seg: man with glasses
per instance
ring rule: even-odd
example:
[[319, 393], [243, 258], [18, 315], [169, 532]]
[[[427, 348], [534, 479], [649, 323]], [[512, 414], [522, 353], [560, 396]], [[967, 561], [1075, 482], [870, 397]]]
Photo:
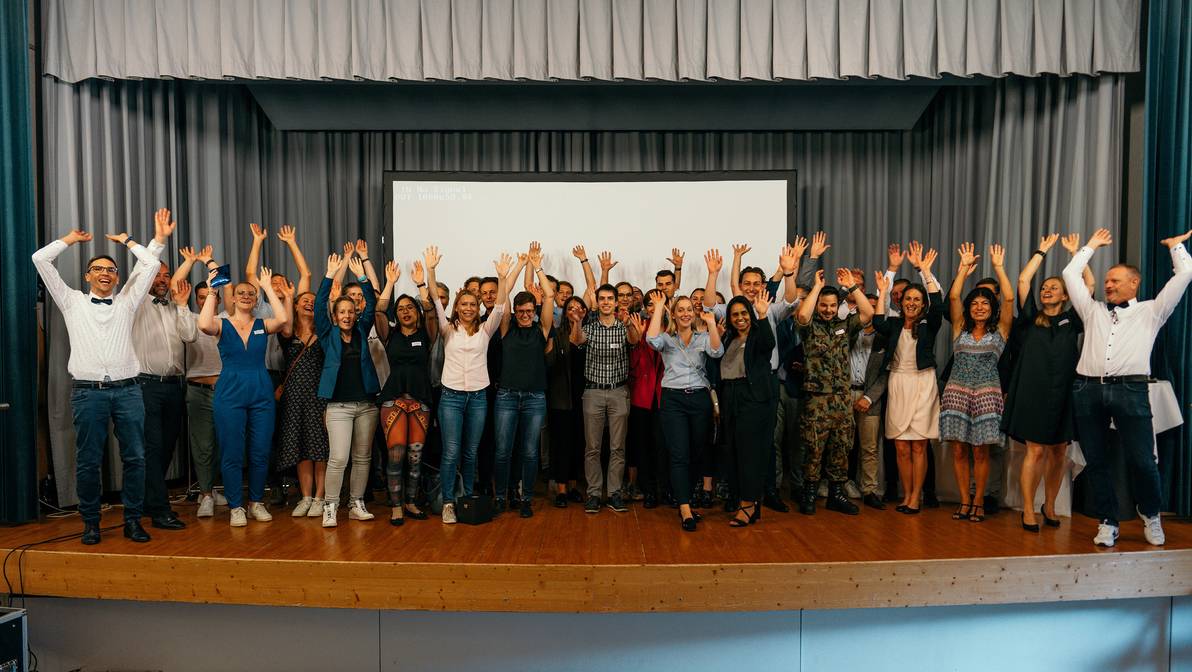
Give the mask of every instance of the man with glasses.
[[105, 236], [110, 240], [128, 248], [138, 260], [133, 272], [137, 279], [117, 293], [118, 268], [112, 256], [101, 255], [90, 258], [84, 278], [89, 285], [89, 294], [68, 287], [53, 264], [57, 256], [73, 244], [92, 241], [92, 235], [76, 229], [35, 252], [31, 258], [50, 296], [63, 314], [71, 346], [67, 368], [73, 379], [71, 400], [76, 434], [76, 486], [84, 529], [81, 542], [88, 545], [100, 542], [101, 462], [110, 422], [114, 425], [123, 464], [124, 535], [135, 542], [147, 542], [150, 538], [140, 523], [145, 483], [144, 428], [145, 410], [140, 386], [136, 384], [140, 367], [132, 346], [132, 328], [136, 311], [154, 279], [160, 253], [176, 225], [165, 208], [155, 214], [155, 238], [146, 246], [139, 245], [125, 233]]

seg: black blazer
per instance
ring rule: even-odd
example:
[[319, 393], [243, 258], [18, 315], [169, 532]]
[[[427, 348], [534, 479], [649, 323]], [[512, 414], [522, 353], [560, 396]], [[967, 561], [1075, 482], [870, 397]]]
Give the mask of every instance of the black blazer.
[[[942, 292], [929, 293], [929, 305], [926, 315], [920, 319], [916, 328], [916, 363], [919, 370], [936, 367], [935, 352], [936, 338], [942, 325], [945, 311], [945, 305]], [[876, 350], [879, 346], [884, 349], [881, 370], [888, 372], [903, 328], [904, 321], [902, 317], [890, 318], [875, 315], [873, 321], [877, 334], [874, 345]]]
[[[771, 403], [778, 398], [778, 380], [771, 368], [771, 355], [776, 343], [775, 335], [768, 318], [754, 321], [747, 337], [744, 354], [744, 366], [749, 387], [750, 400], [757, 403]], [[726, 348], [735, 339], [729, 339], [725, 344]]]

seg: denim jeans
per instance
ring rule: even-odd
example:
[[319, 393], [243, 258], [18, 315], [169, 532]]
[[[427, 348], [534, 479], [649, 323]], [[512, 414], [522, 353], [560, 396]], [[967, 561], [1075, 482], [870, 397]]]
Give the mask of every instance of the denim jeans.
[[76, 437], [76, 486], [80, 515], [85, 523], [98, 523], [100, 519], [101, 464], [108, 435], [108, 423], [112, 421], [119, 444], [123, 470], [122, 500], [125, 520], [138, 520], [142, 515], [145, 481], [144, 430], [145, 415], [141, 387], [134, 384], [122, 387], [102, 389], [77, 388], [72, 391], [71, 400]]
[[465, 496], [471, 496], [476, 469], [477, 451], [484, 428], [487, 409], [486, 389], [464, 393], [444, 387], [438, 408], [438, 416], [442, 437], [441, 480], [444, 503], [455, 503], [455, 485], [457, 470], [462, 476]]
[[504, 497], [508, 487], [511, 456], [516, 445], [519, 453], [521, 470], [522, 498], [527, 501], [531, 499], [537, 475], [540, 438], [547, 411], [545, 392], [531, 392], [502, 389], [497, 390], [494, 411], [496, 447], [494, 474], [496, 493], [498, 497]]
[[1128, 383], [1106, 384], [1078, 379], [1073, 382], [1073, 403], [1077, 436], [1087, 463], [1085, 474], [1093, 494], [1095, 517], [1117, 526], [1118, 503], [1109, 464], [1107, 437], [1111, 419], [1118, 432], [1122, 449], [1133, 474], [1133, 492], [1140, 512], [1148, 516], [1158, 515], [1161, 505], [1160, 479], [1154, 454], [1152, 415], [1146, 383]]

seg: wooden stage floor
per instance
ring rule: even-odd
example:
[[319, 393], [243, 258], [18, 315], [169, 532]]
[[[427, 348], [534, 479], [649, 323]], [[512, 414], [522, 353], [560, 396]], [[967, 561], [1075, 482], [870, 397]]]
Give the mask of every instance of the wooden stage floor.
[[[856, 518], [822, 510], [814, 517], [765, 510], [758, 524], [745, 529], [731, 529], [721, 509], [708, 509], [697, 533], [682, 532], [675, 511], [665, 507], [586, 515], [578, 504], [559, 511], [540, 498], [530, 520], [507, 513], [486, 526], [444, 525], [436, 518], [390, 527], [387, 508], [371, 505], [376, 521], [349, 521], [341, 511], [339, 528], [323, 529], [318, 518], [292, 519], [287, 511], [273, 511], [275, 520], [231, 529], [226, 507], [217, 507], [215, 519], [195, 519], [193, 504], [174, 505], [188, 527], [180, 532], [149, 529], [154, 539], [146, 545], [127, 542], [118, 529], [105, 532], [102, 544], [86, 548], [75, 539], [36, 546], [23, 553], [20, 578], [14, 553], [4, 569], [14, 591], [32, 595], [209, 603], [421, 610], [571, 612], [742, 611], [1041, 602], [1192, 594], [1192, 523], [1167, 518], [1165, 548], [1146, 545], [1139, 520], [1125, 522], [1116, 549], [1094, 548], [1095, 520], [1079, 516], [1034, 535], [1021, 530], [1017, 511], [1004, 511], [979, 524], [951, 521], [949, 505], [913, 516], [864, 508]], [[21, 545], [82, 530], [77, 516], [0, 529], [0, 556]], [[118, 509], [104, 514], [104, 527], [121, 524]]]

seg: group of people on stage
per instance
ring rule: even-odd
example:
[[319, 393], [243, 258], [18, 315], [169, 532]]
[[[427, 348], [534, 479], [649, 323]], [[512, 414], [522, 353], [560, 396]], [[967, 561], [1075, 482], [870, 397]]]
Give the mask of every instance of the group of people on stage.
[[[292, 227], [279, 229], [299, 275], [294, 281], [259, 265], [266, 230], [254, 224], [244, 279], [212, 289], [219, 265], [211, 248], [183, 248], [177, 270], [158, 259], [175, 227], [167, 209], [156, 212], [154, 240], [143, 246], [123, 233], [106, 237], [128, 248], [136, 262], [120, 290], [120, 262], [106, 254], [87, 261], [86, 292], [70, 289], [53, 266], [58, 254], [92, 235], [75, 229], [32, 255], [48, 293], [63, 313], [70, 338], [79, 507], [86, 545], [100, 542], [100, 464], [111, 421], [123, 460], [124, 535], [148, 542], [141, 518], [164, 530], [186, 527], [170, 506], [165, 477], [182, 427], [188, 427], [202, 518], [226, 503], [232, 527], [272, 519], [264, 495], [270, 474], [294, 473], [302, 496], [290, 513], [336, 527], [346, 471], [348, 519], [374, 519], [366, 504], [375, 452], [384, 466], [391, 524], [427, 517], [432, 505], [445, 524], [455, 523], [458, 497], [492, 494], [495, 511], [532, 516], [543, 441], [549, 461], [549, 500], [558, 508], [581, 502], [588, 513], [672, 504], [684, 531], [697, 531], [720, 479], [730, 526], [746, 527], [759, 521], [762, 505], [785, 512], [779, 485], [787, 485], [800, 513], [814, 515], [821, 497], [827, 510], [856, 515], [857, 503], [884, 510], [877, 476], [884, 438], [893, 457], [885, 497], [903, 514], [918, 514], [924, 504], [933, 439], [948, 443], [961, 500], [953, 519], [983, 522], [992, 453], [1012, 438], [1025, 443], [1022, 528], [1060, 525], [1055, 509], [1069, 442], [1079, 438], [1100, 524], [1095, 543], [1114, 546], [1119, 527], [1106, 437], [1112, 420], [1134, 475], [1134, 492], [1148, 543], [1164, 544], [1147, 384], [1152, 343], [1192, 279], [1192, 260], [1184, 246], [1192, 231], [1167, 239], [1175, 275], [1151, 301], [1139, 301], [1139, 269], [1115, 264], [1103, 278], [1104, 301], [1094, 301], [1090, 257], [1112, 237], [1100, 229], [1081, 246], [1079, 236], [1045, 235], [1013, 284], [1000, 244], [987, 250], [995, 274], [965, 291], [983, 251], [962, 244], [947, 296], [933, 271], [938, 253], [918, 243], [888, 245], [888, 268], [874, 273], [871, 291], [861, 268], [822, 269], [829, 243], [823, 231], [783, 246], [774, 271], [744, 265], [750, 246], [734, 245], [728, 299], [716, 289], [723, 259], [716, 249], [705, 253], [706, 285], [681, 294], [684, 256], [677, 248], [649, 291], [609, 279], [617, 263], [608, 251], [599, 255], [600, 279], [582, 245], [571, 250], [583, 275], [583, 289], [544, 273], [541, 245], [495, 259], [491, 275], [472, 277], [454, 292], [436, 279], [440, 250], [431, 246], [409, 268], [418, 296], [395, 293], [402, 269], [392, 260], [378, 277], [364, 240], [330, 254], [317, 287]], [[1058, 241], [1072, 256], [1062, 275], [1035, 284], [1036, 272]], [[949, 362], [936, 361], [936, 341], [946, 320], [953, 353]], [[209, 274], [192, 288], [189, 281], [197, 263]], [[426, 478], [423, 465], [438, 465], [438, 479]], [[908, 261], [914, 276], [897, 277]], [[1034, 501], [1041, 480], [1045, 501]]]

